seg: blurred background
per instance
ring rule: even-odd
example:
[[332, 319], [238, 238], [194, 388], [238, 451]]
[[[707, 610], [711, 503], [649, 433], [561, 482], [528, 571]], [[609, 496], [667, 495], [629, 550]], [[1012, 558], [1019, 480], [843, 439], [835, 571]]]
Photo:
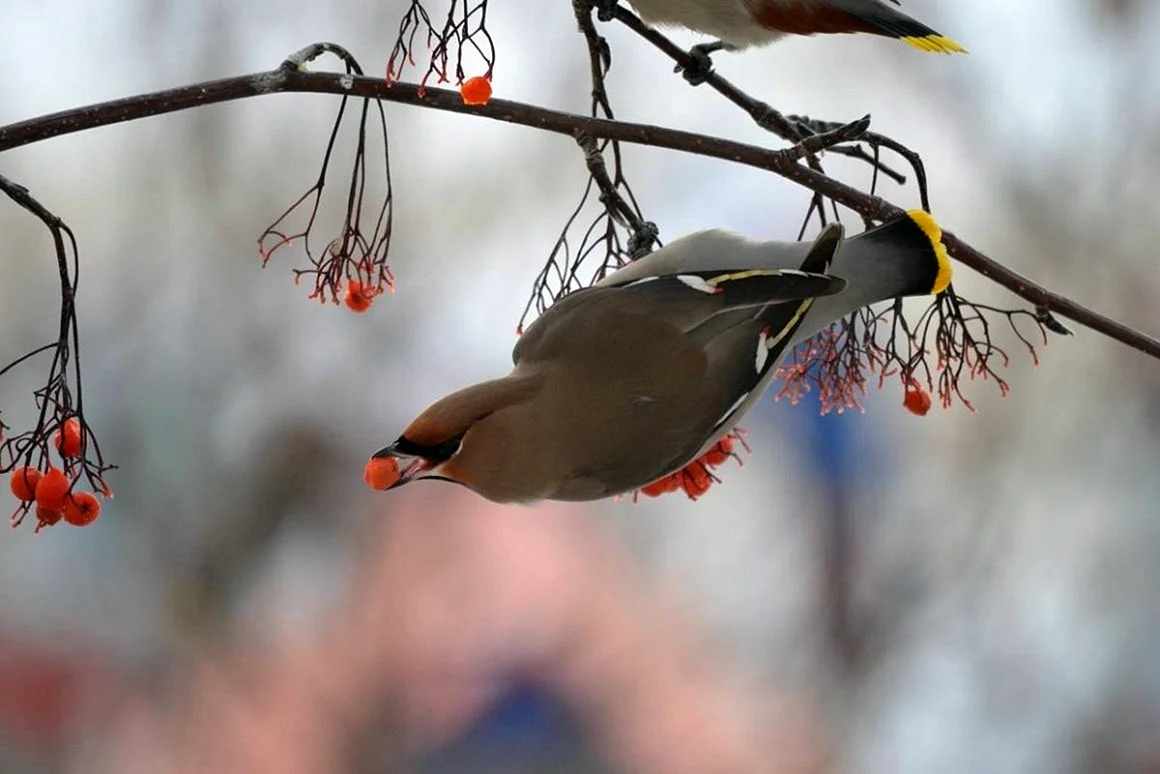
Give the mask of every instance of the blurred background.
[[[865, 413], [819, 416], [812, 398], [795, 407], [767, 399], [746, 423], [753, 452], [704, 498], [507, 509], [432, 481], [381, 496], [362, 485], [362, 462], [430, 401], [464, 384], [506, 372], [527, 290], [587, 179], [573, 141], [499, 123], [388, 104], [396, 201], [392, 262], [399, 288], [363, 315], [310, 302], [291, 279], [288, 253], [261, 269], [255, 238], [315, 178], [336, 100], [284, 94], [115, 126], [4, 153], [0, 169], [72, 226], [81, 242], [80, 318], [87, 416], [112, 461], [115, 498], [92, 528], [0, 531], [0, 772], [979, 772], [1160, 772], [1160, 363], [1086, 331], [1052, 341], [1037, 369], [1013, 345], [1007, 399], [989, 384], [971, 385], [974, 406], [911, 416], [895, 383], [867, 400]], [[906, 10], [967, 46], [970, 57], [936, 57], [869, 36], [796, 40], [715, 61], [721, 74], [784, 111], [843, 121], [871, 112], [876, 128], [924, 154], [936, 218], [979, 248], [1043, 284], [1156, 336], [1160, 270], [1152, 231], [1160, 213], [1160, 5], [1149, 0], [908, 0]], [[371, 73], [381, 73], [407, 2], [0, 0], [0, 125], [100, 100], [274, 67], [292, 50], [321, 39], [346, 45]], [[652, 149], [626, 148], [627, 171], [645, 213], [668, 239], [716, 225], [764, 238], [792, 238], [808, 203], [806, 192], [758, 171]], [[492, 3], [496, 95], [584, 113], [588, 105], [587, 57], [568, 3], [554, 0], [527, 17], [522, 3]], [[770, 138], [707, 89], [689, 89], [662, 56], [614, 24], [603, 26], [615, 53], [610, 90], [618, 116], [770, 145]], [[48, 341], [58, 313], [50, 243], [38, 221], [0, 201], [0, 362]], [[14, 429], [27, 427], [46, 363], [37, 360], [0, 380], [0, 408]], [[1016, 300], [962, 269], [955, 285], [973, 301], [1015, 306]], [[864, 186], [870, 172], [830, 156], [829, 170]], [[914, 205], [914, 189], [886, 189], [896, 203]]]

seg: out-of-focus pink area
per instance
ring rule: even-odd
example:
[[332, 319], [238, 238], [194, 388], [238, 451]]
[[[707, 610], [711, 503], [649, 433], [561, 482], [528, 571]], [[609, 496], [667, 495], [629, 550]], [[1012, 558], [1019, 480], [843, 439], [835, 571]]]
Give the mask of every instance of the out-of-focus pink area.
[[[819, 772], [827, 751], [810, 704], [799, 696], [747, 690], [716, 649], [701, 640], [681, 605], [641, 577], [608, 531], [579, 508], [549, 505], [533, 509], [493, 505], [460, 488], [424, 483], [396, 493], [390, 515], [378, 515], [361, 543], [351, 580], [332, 613], [312, 632], [276, 638], [259, 648], [245, 643], [199, 645], [175, 666], [176, 676], [160, 688], [134, 690], [87, 710], [88, 742], [65, 769], [77, 772], [269, 772], [273, 774], [319, 774], [343, 770], [352, 741], [386, 718], [408, 754], [418, 755], [454, 741], [500, 697], [514, 674], [530, 675], [558, 694], [579, 719], [594, 746], [621, 770], [645, 772]], [[38, 708], [31, 703], [14, 713], [29, 719]]]
[[0, 636], [0, 726], [12, 740], [42, 754], [49, 754], [85, 714], [86, 704], [91, 708], [94, 701], [107, 698], [112, 678], [99, 658], [85, 648], [83, 642], [67, 642], [52, 650], [45, 649], [41, 643]]

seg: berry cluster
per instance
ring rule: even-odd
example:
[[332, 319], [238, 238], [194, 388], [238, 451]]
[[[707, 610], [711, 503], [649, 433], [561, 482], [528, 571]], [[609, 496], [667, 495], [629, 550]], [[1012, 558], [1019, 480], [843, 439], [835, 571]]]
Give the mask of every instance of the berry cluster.
[[[45, 471], [31, 466], [18, 467], [11, 472], [10, 491], [21, 503], [11, 517], [15, 527], [34, 506], [38, 522], [36, 531], [63, 521], [75, 526], [88, 526], [99, 517], [101, 506], [94, 493], [73, 491], [77, 478], [70, 479], [61, 469], [47, 463]], [[75, 418], [69, 418], [53, 435], [53, 445], [64, 460], [73, 460], [82, 457], [82, 432], [80, 422]], [[111, 492], [106, 485], [100, 494], [111, 498]]]
[[745, 431], [738, 427], [732, 432], [724, 436], [703, 455], [680, 470], [636, 491], [650, 497], [657, 497], [667, 493], [683, 490], [691, 500], [696, 500], [706, 493], [713, 484], [721, 482], [712, 471], [732, 458], [743, 464], [734, 450], [734, 441], [739, 442], [748, 452], [748, 448], [744, 440]]

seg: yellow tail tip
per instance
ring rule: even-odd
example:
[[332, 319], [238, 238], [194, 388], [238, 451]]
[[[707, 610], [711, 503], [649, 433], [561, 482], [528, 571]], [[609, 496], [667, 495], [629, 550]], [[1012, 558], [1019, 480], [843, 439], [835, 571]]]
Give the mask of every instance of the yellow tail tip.
[[958, 53], [965, 54], [969, 53], [965, 48], [953, 40], [941, 35], [931, 35], [923, 37], [912, 36], [899, 38], [904, 42], [921, 50], [933, 53], [943, 53], [947, 54]]
[[930, 294], [935, 295], [944, 291], [951, 282], [952, 274], [952, 269], [946, 247], [942, 241], [942, 232], [940, 227], [928, 212], [918, 209], [907, 210], [907, 215], [923, 232], [930, 241], [935, 253], [939, 269], [932, 287]]

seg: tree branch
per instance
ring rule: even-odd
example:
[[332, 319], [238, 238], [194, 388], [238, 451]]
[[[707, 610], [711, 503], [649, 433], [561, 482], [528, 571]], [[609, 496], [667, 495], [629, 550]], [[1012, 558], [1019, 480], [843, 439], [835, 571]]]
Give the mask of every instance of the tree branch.
[[[716, 91], [727, 100], [747, 113], [758, 126], [789, 142], [799, 142], [816, 133], [835, 129], [839, 125], [825, 125], [797, 116], [786, 116], [768, 104], [753, 98], [716, 73], [711, 71], [701, 84]], [[618, 4], [613, 13], [614, 18], [676, 62], [679, 69], [693, 66], [695, 62], [690, 55], [662, 34], [646, 25], [634, 14]], [[904, 158], [911, 167], [915, 175], [923, 208], [929, 210], [925, 169], [920, 156], [889, 137], [866, 131], [860, 138], [875, 148], [882, 147], [894, 151]], [[903, 185], [907, 178], [856, 146], [831, 148], [830, 152], [870, 163], [874, 169]]]
[[[834, 200], [865, 217], [882, 220], [899, 215], [903, 210], [881, 198], [865, 193], [800, 164], [801, 149], [772, 150], [689, 132], [642, 124], [598, 119], [495, 98], [485, 105], [466, 106], [458, 92], [399, 82], [388, 85], [383, 79], [303, 70], [292, 60], [275, 70], [206, 82], [63, 111], [0, 127], [0, 152], [60, 136], [128, 121], [212, 104], [278, 93], [319, 93], [370, 98], [497, 120], [575, 137], [581, 134], [711, 157], [772, 172]], [[950, 233], [943, 233], [950, 256], [1026, 300], [1160, 360], [1160, 340], [1124, 325], [1037, 284], [993, 260]]]

